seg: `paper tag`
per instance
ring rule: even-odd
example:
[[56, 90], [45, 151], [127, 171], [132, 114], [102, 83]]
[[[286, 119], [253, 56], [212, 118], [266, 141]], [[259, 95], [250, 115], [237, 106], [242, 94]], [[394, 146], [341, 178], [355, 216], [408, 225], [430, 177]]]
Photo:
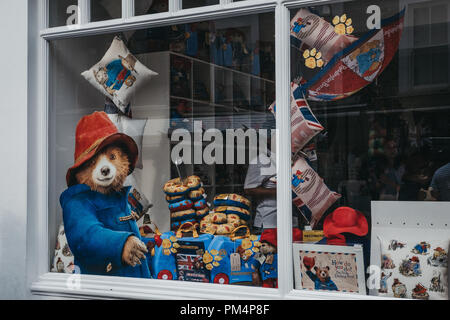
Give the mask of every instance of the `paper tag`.
[[303, 242], [317, 242], [323, 239], [324, 235], [324, 234], [323, 230], [304, 230], [303, 233]]
[[260, 253], [259, 253], [255, 255], [255, 258], [261, 265], [264, 264], [264, 263], [266, 259], [265, 255], [264, 255]]
[[240, 271], [241, 269], [241, 259], [239, 253], [231, 253], [230, 256], [230, 262], [231, 270], [232, 272], [236, 271]]

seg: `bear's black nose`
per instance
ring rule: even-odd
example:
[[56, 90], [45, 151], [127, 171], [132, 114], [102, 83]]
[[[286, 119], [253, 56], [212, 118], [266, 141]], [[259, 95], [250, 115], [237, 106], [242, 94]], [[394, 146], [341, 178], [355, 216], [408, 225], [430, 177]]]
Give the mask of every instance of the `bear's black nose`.
[[110, 168], [107, 166], [105, 166], [101, 168], [101, 172], [103, 176], [108, 176], [110, 172]]

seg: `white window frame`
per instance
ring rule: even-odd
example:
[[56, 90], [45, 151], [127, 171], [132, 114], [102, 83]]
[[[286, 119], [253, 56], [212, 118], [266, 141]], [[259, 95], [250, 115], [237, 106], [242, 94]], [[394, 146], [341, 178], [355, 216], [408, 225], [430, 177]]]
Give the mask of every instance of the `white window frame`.
[[[33, 160], [29, 166], [29, 184], [37, 187], [28, 189], [28, 245], [27, 249], [28, 271], [28, 280], [32, 294], [88, 298], [105, 298], [172, 299], [176, 298], [201, 299], [380, 299], [376, 297], [351, 294], [340, 294], [324, 292], [307, 292], [294, 289], [292, 249], [292, 216], [290, 178], [291, 172], [290, 145], [290, 115], [289, 111], [290, 99], [290, 38], [289, 34], [290, 8], [304, 5], [328, 3], [333, 1], [322, 1], [251, 0], [233, 3], [229, 0], [221, 0], [218, 5], [181, 10], [181, 0], [169, 0], [169, 12], [146, 15], [134, 16], [134, 0], [122, 0], [122, 18], [97, 22], [89, 22], [90, 0], [78, 0], [80, 11], [79, 25], [48, 28], [48, 0], [36, 0], [37, 19], [34, 46], [29, 47], [29, 54], [34, 54], [37, 69], [33, 75], [36, 80], [29, 89], [30, 99], [34, 101], [29, 108], [29, 130], [34, 143], [30, 143], [28, 158]], [[192, 22], [200, 20], [224, 18], [239, 14], [253, 14], [267, 11], [275, 11], [276, 79], [276, 99], [279, 106], [276, 115], [277, 137], [277, 165], [278, 186], [277, 190], [278, 230], [278, 289], [229, 285], [224, 285], [150, 279], [140, 279], [87, 275], [76, 276], [49, 272], [49, 266], [48, 193], [48, 164], [49, 92], [49, 40], [65, 39], [134, 29]], [[80, 287], [72, 290], [67, 283], [80, 276]]]

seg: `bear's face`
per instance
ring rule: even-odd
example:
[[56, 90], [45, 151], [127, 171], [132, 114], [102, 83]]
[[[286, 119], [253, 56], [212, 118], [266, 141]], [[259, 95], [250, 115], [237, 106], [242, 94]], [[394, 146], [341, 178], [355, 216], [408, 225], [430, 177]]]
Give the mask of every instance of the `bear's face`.
[[329, 279], [329, 272], [330, 268], [327, 266], [324, 268], [320, 268], [316, 266], [314, 269], [316, 273], [317, 276], [321, 282], [325, 282], [328, 277]]
[[265, 255], [270, 254], [275, 254], [277, 250], [276, 247], [269, 243], [264, 241], [261, 242], [260, 252]]
[[96, 79], [99, 84], [103, 85], [108, 79], [107, 71], [106, 68], [102, 67], [96, 73], [94, 70], [94, 74]]
[[118, 146], [108, 146], [102, 150], [93, 158], [82, 166], [75, 175], [78, 183], [88, 185], [93, 191], [97, 191], [106, 194], [112, 191], [119, 191], [123, 186], [123, 184], [128, 174], [130, 165], [127, 154]]

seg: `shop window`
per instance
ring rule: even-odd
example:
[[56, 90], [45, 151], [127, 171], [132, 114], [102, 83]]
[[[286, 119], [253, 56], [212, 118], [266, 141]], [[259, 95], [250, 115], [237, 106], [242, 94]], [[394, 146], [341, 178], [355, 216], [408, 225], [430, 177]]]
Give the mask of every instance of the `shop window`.
[[[276, 223], [276, 165], [272, 151], [275, 146], [275, 118], [267, 108], [275, 100], [274, 14], [270, 12], [223, 19], [137, 30], [130, 32], [51, 41], [50, 151], [49, 236], [53, 259], [51, 270], [57, 272], [78, 272], [99, 275], [110, 275], [273, 287], [277, 287]], [[139, 260], [122, 253], [133, 252], [137, 249], [144, 252], [137, 267], [129, 267]], [[144, 241], [143, 247], [130, 236], [132, 232]], [[119, 182], [114, 190], [108, 183], [108, 179]], [[132, 189], [122, 189], [122, 178], [128, 176], [124, 183]], [[118, 145], [120, 151], [107, 148]]]
[[[294, 243], [295, 288], [324, 291], [369, 293], [386, 296], [425, 299], [442, 298], [439, 287], [446, 286], [440, 279], [443, 269], [433, 269], [421, 255], [448, 249], [448, 229], [442, 224], [441, 228], [445, 229], [443, 247], [439, 249], [431, 240], [419, 239], [418, 234], [429, 232], [419, 222], [415, 231], [404, 229], [410, 217], [417, 218], [414, 207], [409, 213], [391, 212], [392, 216], [402, 215], [395, 220], [384, 212], [387, 228], [376, 233], [386, 242], [379, 241], [371, 232], [378, 210], [372, 210], [377, 201], [449, 201], [450, 165], [449, 108], [446, 102], [450, 96], [449, 86], [441, 87], [437, 96], [434, 89], [404, 92], [405, 74], [411, 74], [414, 87], [448, 83], [449, 54], [448, 47], [448, 3], [426, 2], [416, 6], [403, 1], [352, 1], [326, 5], [295, 8], [291, 10], [291, 82], [292, 186], [294, 201], [294, 211], [299, 215], [299, 228], [303, 230], [303, 243]], [[363, 267], [366, 271], [370, 263], [378, 267], [378, 282], [370, 288], [365, 285], [367, 274], [356, 272]], [[398, 219], [404, 219], [395, 235], [389, 225], [396, 224]], [[407, 277], [421, 275], [420, 282]], [[378, 258], [382, 253], [385, 259], [381, 265]], [[394, 250], [401, 247], [405, 256]], [[371, 253], [381, 247], [380, 255]], [[420, 264], [421, 272], [412, 270]], [[350, 261], [346, 255], [354, 255]], [[272, 108], [276, 113], [276, 103]]]
[[101, 21], [113, 19], [118, 19], [122, 17], [122, 0], [91, 0], [91, 22]]
[[76, 24], [78, 23], [78, 0], [51, 0], [47, 3], [49, 3], [49, 27], [55, 27]]
[[135, 0], [135, 14], [136, 16], [141, 15], [159, 13], [168, 11], [168, 0], [158, 0], [154, 1], [150, 0]]
[[218, 3], [221, 1], [217, 0], [183, 0], [182, 3], [182, 9], [188, 9], [198, 7], [214, 5], [220, 4]]

